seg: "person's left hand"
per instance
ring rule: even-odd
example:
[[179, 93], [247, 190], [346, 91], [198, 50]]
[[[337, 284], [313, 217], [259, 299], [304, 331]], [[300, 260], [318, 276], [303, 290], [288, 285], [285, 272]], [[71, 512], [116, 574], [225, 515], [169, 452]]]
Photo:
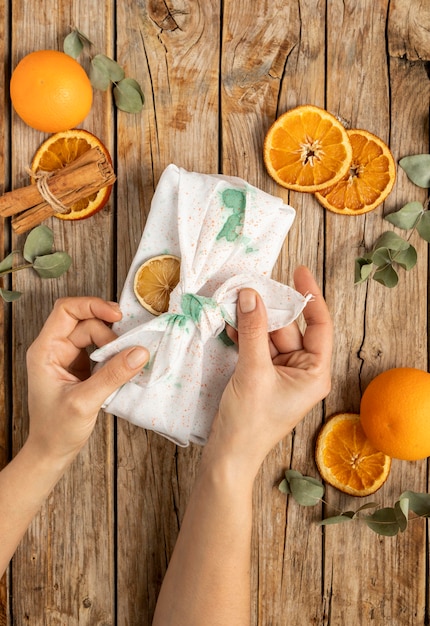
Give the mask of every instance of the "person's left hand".
[[99, 409], [110, 394], [133, 377], [147, 362], [149, 355], [147, 349], [136, 347], [125, 350], [114, 357], [91, 376], [90, 362], [86, 347], [93, 345], [100, 347], [116, 338], [115, 334], [107, 324], [121, 320], [121, 313], [117, 304], [91, 297], [77, 297], [58, 300], [40, 333], [27, 352], [28, 386], [28, 402], [30, 417], [30, 429], [27, 444], [37, 449], [38, 453], [61, 463], [69, 463], [87, 441], [95, 425]]

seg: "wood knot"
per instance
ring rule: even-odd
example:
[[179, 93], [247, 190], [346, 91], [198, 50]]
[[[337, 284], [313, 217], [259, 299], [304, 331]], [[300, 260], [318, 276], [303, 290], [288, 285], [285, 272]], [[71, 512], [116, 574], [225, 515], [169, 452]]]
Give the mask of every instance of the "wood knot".
[[150, 0], [148, 4], [148, 13], [150, 18], [154, 21], [157, 26], [163, 30], [169, 31], [173, 31], [179, 28], [179, 27], [173, 16], [173, 14], [167, 6], [165, 0]]

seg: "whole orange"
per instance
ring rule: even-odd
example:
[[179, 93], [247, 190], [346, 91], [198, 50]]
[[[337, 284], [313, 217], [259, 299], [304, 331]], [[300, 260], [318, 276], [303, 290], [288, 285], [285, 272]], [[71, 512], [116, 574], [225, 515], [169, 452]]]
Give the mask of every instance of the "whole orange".
[[86, 73], [79, 63], [63, 52], [50, 50], [40, 50], [29, 54], [20, 61], [13, 72], [10, 85], [10, 93], [13, 106], [16, 112], [26, 124], [38, 130], [53, 133], [70, 129], [81, 123], [88, 114], [91, 108], [93, 95], [91, 83]]
[[430, 374], [420, 369], [403, 367], [390, 369], [380, 374], [373, 379], [365, 390], [361, 400], [360, 411], [360, 420], [364, 431], [369, 440], [377, 449], [394, 458], [406, 460], [418, 460], [430, 456]]

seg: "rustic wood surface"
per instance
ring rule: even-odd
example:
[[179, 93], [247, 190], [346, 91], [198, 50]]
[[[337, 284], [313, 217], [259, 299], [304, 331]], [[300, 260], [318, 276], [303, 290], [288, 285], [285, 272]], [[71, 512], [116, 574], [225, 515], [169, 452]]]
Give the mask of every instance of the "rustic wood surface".
[[[328, 488], [325, 506], [302, 508], [279, 493], [275, 486], [288, 466], [317, 477], [313, 456], [314, 438], [324, 418], [339, 410], [358, 411], [361, 393], [376, 374], [390, 367], [406, 365], [428, 370], [428, 246], [417, 237], [412, 240], [418, 251], [418, 266], [401, 276], [398, 286], [390, 291], [373, 281], [354, 287], [354, 258], [371, 248], [378, 235], [391, 227], [382, 217], [413, 200], [424, 201], [427, 193], [411, 184], [399, 168], [396, 186], [384, 206], [366, 215], [350, 218], [324, 212], [312, 196], [285, 191], [268, 178], [261, 158], [263, 138], [274, 118], [292, 106], [307, 103], [319, 105], [388, 141], [396, 160], [408, 154], [429, 152], [429, 116], [430, 8], [427, 0], [207, 0], [37, 1], [0, 1], [0, 35], [3, 73], [0, 85], [0, 192], [27, 184], [25, 169], [45, 135], [26, 127], [11, 110], [8, 89], [11, 70], [26, 53], [43, 48], [59, 49], [73, 24], [94, 41], [94, 50], [116, 58], [142, 86], [146, 98], [143, 113], [133, 116], [115, 110], [109, 93], [96, 92], [92, 111], [82, 126], [98, 135], [111, 150], [118, 179], [109, 204], [97, 215], [78, 224], [49, 219], [57, 246], [73, 256], [73, 268], [60, 279], [42, 281], [30, 271], [15, 275], [12, 286], [25, 294], [18, 302], [2, 306], [0, 314], [0, 465], [17, 452], [27, 434], [25, 353], [58, 296], [91, 294], [117, 299], [145, 224], [155, 186], [164, 168], [171, 162], [191, 170], [240, 176], [270, 193], [281, 196], [297, 209], [297, 216], [274, 271], [275, 279], [291, 284], [294, 266], [307, 263], [323, 287], [335, 324], [332, 392], [268, 457], [256, 482], [252, 578], [252, 626], [423, 626], [430, 623], [428, 523], [418, 520], [396, 538], [382, 538], [360, 524], [321, 528], [314, 523], [331, 510], [357, 507], [357, 501]], [[201, 450], [196, 445], [182, 450], [156, 435], [102, 413], [91, 440], [36, 517], [0, 584], [0, 626], [148, 626], [190, 493]], [[372, 498], [390, 506], [403, 490], [429, 491], [427, 462], [395, 462], [387, 484]], [[5, 253], [23, 245], [24, 238], [12, 234], [7, 219], [0, 228], [0, 247]]]

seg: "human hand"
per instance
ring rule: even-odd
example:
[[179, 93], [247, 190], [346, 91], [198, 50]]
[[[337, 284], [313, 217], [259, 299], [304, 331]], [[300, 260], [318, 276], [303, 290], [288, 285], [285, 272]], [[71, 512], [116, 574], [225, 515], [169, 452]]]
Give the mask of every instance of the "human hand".
[[106, 302], [99, 298], [87, 297], [58, 299], [40, 334], [27, 351], [28, 389], [28, 404], [30, 416], [30, 428], [27, 443], [41, 455], [65, 464], [70, 463], [88, 439], [95, 425], [99, 409], [108, 396], [134, 376], [148, 360], [150, 354], [143, 348], [128, 348], [111, 359], [101, 368], [91, 375], [90, 362], [86, 348], [91, 345], [101, 347], [117, 337], [108, 324], [122, 319], [118, 304]]
[[312, 275], [306, 267], [298, 267], [294, 276], [296, 289], [303, 294], [310, 293], [315, 296], [304, 309], [306, 328], [303, 336], [295, 322], [268, 335], [266, 310], [261, 298], [254, 290], [244, 289], [239, 293], [238, 310], [238, 331], [236, 335], [239, 347], [239, 357], [235, 371], [224, 392], [204, 454], [205, 459], [231, 458], [243, 470], [254, 475], [271, 449], [293, 429], [296, 425], [330, 390], [330, 368], [332, 345], [332, 325], [329, 313], [322, 295]]

